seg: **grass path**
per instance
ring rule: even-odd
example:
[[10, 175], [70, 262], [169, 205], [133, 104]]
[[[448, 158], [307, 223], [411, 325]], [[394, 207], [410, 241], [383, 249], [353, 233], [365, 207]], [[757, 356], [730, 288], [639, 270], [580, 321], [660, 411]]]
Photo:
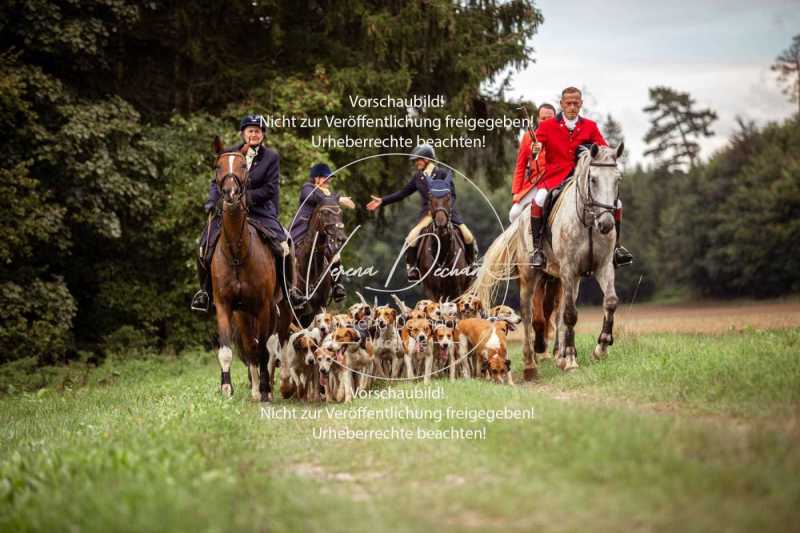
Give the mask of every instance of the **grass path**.
[[[270, 408], [319, 414], [316, 420], [262, 419], [260, 406], [248, 400], [244, 367], [234, 366], [235, 399], [224, 401], [216, 393], [217, 374], [211, 354], [198, 354], [167, 362], [133, 361], [104, 369], [113, 384], [99, 384], [61, 393], [49, 390], [0, 398], [0, 530], [162, 531], [167, 530], [326, 531], [513, 530], [688, 531], [789, 530], [800, 520], [800, 440], [797, 422], [800, 417], [800, 330], [705, 337], [666, 335], [619, 337], [607, 361], [591, 365], [582, 357], [579, 372], [564, 376], [545, 362], [540, 383], [509, 388], [473, 381], [441, 382], [444, 400], [360, 400], [333, 408], [343, 414], [386, 409], [534, 409], [535, 420], [482, 422], [463, 420], [339, 420], [330, 418], [325, 408], [278, 401]], [[477, 429], [486, 426], [486, 440], [314, 440], [312, 429]], [[579, 352], [587, 355], [592, 338], [579, 336]], [[518, 351], [513, 368], [520, 369]]]

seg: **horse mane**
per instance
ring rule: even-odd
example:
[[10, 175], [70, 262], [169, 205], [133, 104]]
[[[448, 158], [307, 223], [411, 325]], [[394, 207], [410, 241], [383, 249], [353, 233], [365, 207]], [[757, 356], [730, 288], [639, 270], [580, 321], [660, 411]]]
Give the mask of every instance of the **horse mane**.
[[574, 172], [574, 178], [577, 179], [587, 174], [589, 169], [589, 166], [592, 160], [592, 159], [589, 147], [585, 146], [579, 147], [578, 156]]

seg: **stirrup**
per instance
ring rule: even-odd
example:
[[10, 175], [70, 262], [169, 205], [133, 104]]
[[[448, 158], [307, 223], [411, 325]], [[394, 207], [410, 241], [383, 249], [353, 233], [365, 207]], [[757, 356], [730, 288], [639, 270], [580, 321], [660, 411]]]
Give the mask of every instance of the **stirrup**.
[[209, 311], [210, 301], [208, 293], [205, 290], [201, 289], [192, 297], [191, 306], [191, 310], [207, 313]]
[[540, 269], [545, 267], [546, 263], [546, 259], [543, 252], [540, 248], [535, 248], [531, 256], [531, 266], [535, 269]]
[[333, 285], [332, 295], [334, 302], [339, 302], [345, 299], [346, 295], [346, 292], [344, 288], [341, 283], [337, 283]]
[[306, 299], [304, 294], [296, 287], [291, 287], [288, 292], [291, 306], [295, 309], [302, 309], [306, 303]]
[[622, 266], [630, 265], [633, 261], [633, 256], [624, 246], [619, 246], [615, 248], [613, 255], [613, 264], [615, 268]]

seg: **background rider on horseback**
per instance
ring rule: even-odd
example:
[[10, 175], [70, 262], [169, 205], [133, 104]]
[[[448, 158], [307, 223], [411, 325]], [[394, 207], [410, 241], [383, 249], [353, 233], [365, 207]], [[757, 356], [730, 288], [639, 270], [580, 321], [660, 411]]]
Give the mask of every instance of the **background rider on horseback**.
[[[535, 133], [537, 141], [531, 148], [531, 156], [537, 158], [542, 149], [546, 150], [546, 160], [545, 169], [531, 204], [531, 230], [534, 248], [531, 258], [532, 268], [544, 268], [546, 261], [542, 246], [542, 240], [544, 231], [543, 208], [549, 191], [561, 185], [574, 171], [580, 146], [595, 144], [602, 146], [608, 145], [594, 121], [579, 116], [582, 103], [581, 91], [573, 86], [563, 90], [560, 105], [562, 110], [554, 119], [541, 121]], [[616, 241], [613, 261], [615, 267], [630, 264], [634, 258], [630, 252], [619, 244], [620, 228], [622, 213], [622, 202], [618, 200], [614, 214], [616, 233]], [[530, 143], [531, 139], [526, 134], [522, 141]]]
[[[267, 230], [280, 245], [285, 267], [285, 276], [279, 276], [282, 282], [286, 277], [288, 287], [283, 287], [295, 305], [303, 299], [302, 292], [291, 287], [295, 271], [294, 261], [288, 244], [287, 233], [278, 220], [279, 206], [279, 181], [280, 157], [277, 151], [262, 144], [266, 130], [266, 120], [260, 115], [248, 115], [241, 120], [239, 131], [243, 142], [224, 150], [229, 152], [239, 151], [244, 153], [246, 159], [248, 174], [246, 197], [248, 209], [248, 218], [262, 230]], [[201, 288], [192, 298], [191, 306], [193, 310], [208, 312], [210, 305], [211, 282], [210, 263], [220, 232], [222, 207], [222, 196], [217, 185], [216, 179], [212, 177], [207, 200], [204, 206], [210, 218], [200, 238], [200, 252], [198, 258], [198, 271]]]
[[417, 266], [417, 239], [420, 233], [432, 220], [429, 207], [429, 188], [427, 178], [449, 180], [451, 184], [451, 222], [460, 229], [466, 249], [465, 258], [468, 265], [472, 265], [477, 257], [477, 246], [473, 235], [467, 226], [462, 220], [455, 207], [456, 194], [451, 169], [438, 166], [432, 161], [436, 158], [434, 148], [429, 144], [422, 144], [415, 148], [409, 158], [413, 161], [416, 168], [416, 172], [403, 189], [382, 197], [372, 196], [372, 200], [366, 206], [369, 211], [374, 211], [383, 205], [387, 205], [400, 201], [417, 191], [421, 197], [421, 207], [418, 222], [405, 238], [406, 252], [406, 268], [409, 281], [418, 281], [420, 277], [420, 272]]
[[[317, 206], [327, 200], [334, 200], [342, 207], [353, 210], [356, 206], [350, 197], [340, 195], [330, 189], [330, 178], [333, 173], [327, 164], [317, 163], [310, 168], [308, 181], [301, 187], [298, 212], [290, 229], [290, 234], [297, 250], [301, 248], [301, 243], [308, 233], [310, 220]], [[334, 301], [338, 302], [344, 299], [346, 295], [345, 289], [341, 283], [337, 281], [332, 286], [332, 296]], [[341, 271], [340, 255], [337, 253], [331, 264], [331, 272]], [[294, 286], [298, 291], [304, 272], [294, 278]]]

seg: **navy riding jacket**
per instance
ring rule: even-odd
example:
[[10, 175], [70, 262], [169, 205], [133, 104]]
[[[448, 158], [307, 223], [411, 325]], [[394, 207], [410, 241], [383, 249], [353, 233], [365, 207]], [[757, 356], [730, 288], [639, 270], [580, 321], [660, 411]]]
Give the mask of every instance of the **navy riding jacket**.
[[329, 197], [325, 193], [315, 186], [313, 180], [309, 180], [301, 188], [299, 199], [299, 209], [290, 228], [290, 233], [293, 240], [296, 244], [308, 231], [309, 227], [309, 221], [315, 209], [323, 200], [332, 198], [338, 203], [340, 195], [332, 191]]
[[[279, 239], [285, 240], [285, 232], [278, 221], [280, 185], [279, 181], [280, 155], [273, 149], [261, 145], [250, 167], [247, 189], [249, 217], [262, 224], [275, 233]], [[222, 195], [215, 180], [217, 179], [212, 178], [207, 201], [204, 206], [206, 210], [212, 209]], [[244, 143], [224, 149], [227, 152], [239, 151]]]
[[[422, 171], [417, 171], [403, 189], [382, 197], [382, 206], [389, 205], [404, 199], [415, 192], [419, 192], [421, 199], [420, 212], [417, 219], [420, 219], [429, 213], [430, 209], [429, 204], [429, 187], [425, 176]], [[451, 181], [451, 199], [450, 203], [451, 209], [451, 220], [454, 224], [459, 225], [463, 223], [455, 206], [456, 194], [454, 181]], [[431, 176], [432, 179], [446, 179], [452, 176], [452, 170], [436, 166]]]

